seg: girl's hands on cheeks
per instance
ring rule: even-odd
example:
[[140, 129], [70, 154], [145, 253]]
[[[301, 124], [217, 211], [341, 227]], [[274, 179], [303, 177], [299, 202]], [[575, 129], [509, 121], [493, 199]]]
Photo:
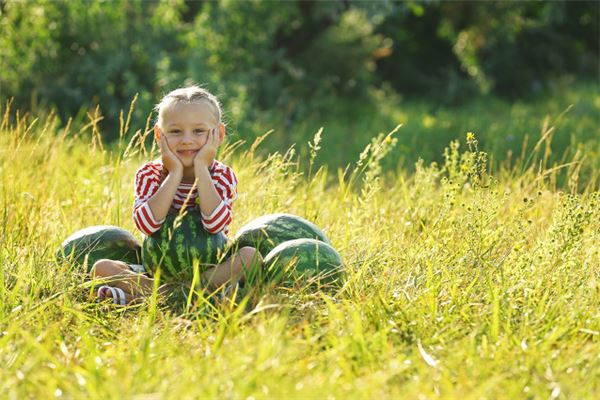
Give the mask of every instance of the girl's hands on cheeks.
[[172, 174], [183, 174], [183, 164], [176, 155], [169, 147], [164, 135], [161, 135], [159, 141], [159, 146], [161, 153], [163, 166]]
[[194, 166], [204, 166], [209, 168], [212, 164], [216, 155], [217, 149], [222, 143], [222, 139], [219, 133], [219, 127], [209, 130], [206, 142], [199, 152], [196, 155], [194, 159]]

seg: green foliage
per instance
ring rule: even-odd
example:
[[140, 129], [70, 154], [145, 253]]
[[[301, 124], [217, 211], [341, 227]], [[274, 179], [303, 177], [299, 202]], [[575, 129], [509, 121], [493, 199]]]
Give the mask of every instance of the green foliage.
[[[276, 109], [289, 121], [306, 117], [315, 107], [304, 100], [311, 98], [332, 97], [347, 95], [361, 96], [373, 78], [374, 66], [370, 54], [384, 38], [372, 32], [372, 25], [366, 14], [357, 7], [347, 8], [333, 2], [298, 3], [290, 2], [279, 3], [276, 8], [271, 2], [231, 2], [209, 3], [197, 17], [187, 39], [188, 48], [193, 48], [196, 43], [203, 43], [203, 48], [190, 52], [187, 74], [193, 81], [206, 82], [219, 93], [223, 93], [233, 120], [254, 119], [259, 111]], [[343, 63], [333, 61], [343, 59]]]
[[[352, 99], [360, 105], [370, 101], [368, 92], [387, 85], [400, 94], [420, 95], [449, 105], [467, 101], [476, 93], [496, 93], [513, 98], [528, 95], [552, 86], [558, 77], [566, 75], [595, 77], [598, 66], [599, 9], [591, 2], [376, 2], [344, 1], [312, 2], [228, 1], [214, 2], [117, 0], [109, 2], [57, 2], [46, 0], [35, 2], [0, 2], [2, 66], [0, 101], [13, 97], [19, 109], [56, 107], [64, 125], [73, 114], [85, 121], [87, 112], [100, 105], [104, 136], [116, 140], [120, 111], [128, 108], [130, 100], [139, 92], [138, 106], [131, 120], [141, 126], [162, 94], [191, 80], [206, 85], [221, 97], [231, 121], [254, 120], [266, 112], [279, 114], [287, 129], [317, 113], [329, 112], [323, 106]], [[283, 141], [281, 148], [287, 148], [291, 143]]]
[[[0, 81], [4, 98], [13, 96], [17, 104], [35, 111], [37, 107], [57, 106], [59, 114], [64, 122], [70, 116], [85, 112], [100, 103], [102, 112], [108, 123], [107, 130], [115, 132], [120, 111], [128, 108], [129, 103], [136, 93], [140, 93], [136, 122], [144, 121], [154, 102], [161, 66], [177, 48], [177, 37], [179, 33], [179, 17], [175, 3], [161, 3], [122, 0], [114, 2], [65, 2], [43, 1], [34, 3], [24, 2], [6, 2], [1, 24], [3, 33], [0, 38], [0, 46], [3, 50], [3, 71]], [[109, 138], [116, 138], [114, 133]]]
[[[599, 50], [591, 38], [599, 34], [599, 10], [591, 3], [580, 2], [575, 4], [569, 4], [562, 2], [538, 3], [529, 2], [515, 3], [496, 2], [489, 5], [475, 7], [471, 10], [474, 23], [456, 34], [454, 49], [464, 68], [475, 80], [483, 91], [492, 90], [496, 93], [513, 98], [520, 97], [540, 90], [562, 74], [566, 73], [594, 75], [597, 68]], [[595, 58], [597, 62], [591, 62], [590, 58]]]
[[397, 2], [376, 30], [393, 39], [392, 55], [381, 60], [378, 67], [381, 76], [402, 93], [426, 93], [430, 97], [449, 103], [463, 102], [475, 92], [492, 93], [514, 99], [534, 94], [551, 85], [555, 79], [565, 74], [596, 77], [599, 57], [598, 37], [600, 33], [600, 9], [592, 2], [462, 2], [431, 1], [423, 3]]

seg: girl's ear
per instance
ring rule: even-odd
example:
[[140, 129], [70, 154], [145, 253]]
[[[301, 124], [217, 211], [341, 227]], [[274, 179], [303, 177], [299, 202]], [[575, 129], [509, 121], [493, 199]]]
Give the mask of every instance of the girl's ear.
[[219, 136], [220, 142], [222, 142], [226, 133], [226, 129], [225, 125], [221, 123], [219, 126]]
[[155, 124], [154, 127], [154, 133], [156, 141], [158, 142], [160, 141], [160, 137], [161, 133], [160, 128], [159, 129], [158, 124]]

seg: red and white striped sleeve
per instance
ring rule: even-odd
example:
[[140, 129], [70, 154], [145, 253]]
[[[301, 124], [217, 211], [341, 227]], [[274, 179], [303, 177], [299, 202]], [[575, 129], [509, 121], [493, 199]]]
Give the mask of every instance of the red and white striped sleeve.
[[232, 221], [232, 204], [237, 198], [237, 179], [231, 168], [217, 161], [215, 161], [210, 170], [213, 184], [222, 200], [210, 215], [206, 215], [202, 212], [202, 220], [204, 228], [209, 232], [215, 234], [222, 231], [226, 236], [229, 232], [229, 226]]
[[142, 166], [137, 172], [135, 177], [134, 192], [133, 218], [136, 226], [144, 235], [150, 235], [158, 230], [164, 221], [157, 221], [154, 216], [150, 207], [148, 201], [159, 189], [161, 182], [161, 165], [156, 163], [151, 162]]

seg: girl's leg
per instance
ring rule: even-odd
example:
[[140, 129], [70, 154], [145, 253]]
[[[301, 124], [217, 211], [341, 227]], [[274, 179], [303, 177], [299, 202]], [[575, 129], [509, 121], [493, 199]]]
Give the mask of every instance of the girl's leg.
[[138, 298], [145, 296], [151, 293], [153, 289], [153, 280], [145, 275], [137, 273], [131, 270], [127, 264], [123, 262], [114, 260], [102, 259], [95, 263], [90, 272], [91, 278], [104, 278], [109, 279], [110, 284], [120, 288], [125, 292], [127, 303]]
[[242, 247], [238, 252], [233, 255], [224, 262], [209, 269], [202, 274], [203, 281], [207, 283], [209, 289], [216, 289], [228, 283], [235, 285], [240, 281], [244, 280], [247, 271], [257, 268], [262, 266], [263, 259], [260, 253], [254, 247]]

